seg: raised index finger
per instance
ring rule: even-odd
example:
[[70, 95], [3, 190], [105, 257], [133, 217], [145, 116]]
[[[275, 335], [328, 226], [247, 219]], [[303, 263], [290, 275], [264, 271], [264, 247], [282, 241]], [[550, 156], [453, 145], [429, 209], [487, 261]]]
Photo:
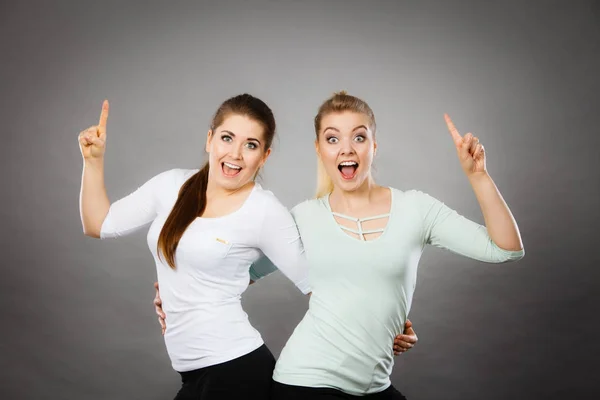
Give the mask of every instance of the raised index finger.
[[447, 126], [449, 130], [456, 145], [458, 145], [462, 142], [462, 138], [451, 119], [448, 114], [445, 113], [444, 116]]
[[102, 109], [99, 121], [99, 126], [101, 129], [106, 127], [107, 120], [109, 112], [109, 104], [108, 100], [104, 100], [102, 107]]

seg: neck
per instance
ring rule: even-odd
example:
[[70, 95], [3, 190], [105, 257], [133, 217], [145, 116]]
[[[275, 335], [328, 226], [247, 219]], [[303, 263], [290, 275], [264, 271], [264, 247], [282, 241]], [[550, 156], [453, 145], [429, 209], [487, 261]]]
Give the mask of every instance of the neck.
[[351, 191], [345, 190], [335, 185], [330, 197], [330, 202], [337, 204], [346, 210], [359, 209], [369, 204], [372, 200], [380, 186], [376, 184], [371, 175], [356, 189]]
[[228, 189], [218, 185], [209, 177], [207, 185], [206, 196], [207, 200], [222, 198], [237, 194], [238, 193], [243, 192], [253, 187], [255, 183], [254, 181], [250, 181], [247, 183], [235, 189]]

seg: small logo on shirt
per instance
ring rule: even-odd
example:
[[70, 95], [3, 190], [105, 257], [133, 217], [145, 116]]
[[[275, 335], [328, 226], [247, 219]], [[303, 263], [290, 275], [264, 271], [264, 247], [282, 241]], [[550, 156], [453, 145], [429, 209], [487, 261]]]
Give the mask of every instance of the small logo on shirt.
[[229, 242], [225, 240], [220, 238], [216, 238], [217, 241], [224, 244], [229, 244]]

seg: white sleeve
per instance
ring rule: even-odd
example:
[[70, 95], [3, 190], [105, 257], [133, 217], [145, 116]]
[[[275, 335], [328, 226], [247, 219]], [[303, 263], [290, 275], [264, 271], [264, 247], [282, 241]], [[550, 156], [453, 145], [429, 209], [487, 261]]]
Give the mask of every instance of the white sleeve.
[[142, 228], [152, 222], [156, 218], [158, 207], [158, 197], [161, 192], [169, 189], [166, 185], [173, 176], [172, 170], [164, 172], [153, 177], [132, 193], [125, 197], [111, 204], [107, 215], [102, 225], [100, 235], [101, 239], [120, 237], [130, 234]]
[[258, 238], [258, 246], [265, 256], [289, 279], [295, 284], [302, 293], [306, 294], [312, 291], [309, 283], [308, 272], [308, 266], [299, 232], [294, 220], [287, 208], [271, 195], [265, 205], [265, 212]]

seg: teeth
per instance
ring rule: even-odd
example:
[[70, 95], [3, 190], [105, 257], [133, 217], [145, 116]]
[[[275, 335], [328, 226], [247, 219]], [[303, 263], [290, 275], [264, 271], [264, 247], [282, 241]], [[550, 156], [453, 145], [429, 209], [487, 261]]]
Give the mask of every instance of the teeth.
[[340, 166], [354, 166], [359, 165], [356, 162], [352, 161], [346, 161], [341, 163], [340, 162]]
[[240, 170], [242, 168], [238, 166], [233, 164], [227, 163], [229, 162], [224, 162], [224, 165], [232, 169], [236, 169]]

